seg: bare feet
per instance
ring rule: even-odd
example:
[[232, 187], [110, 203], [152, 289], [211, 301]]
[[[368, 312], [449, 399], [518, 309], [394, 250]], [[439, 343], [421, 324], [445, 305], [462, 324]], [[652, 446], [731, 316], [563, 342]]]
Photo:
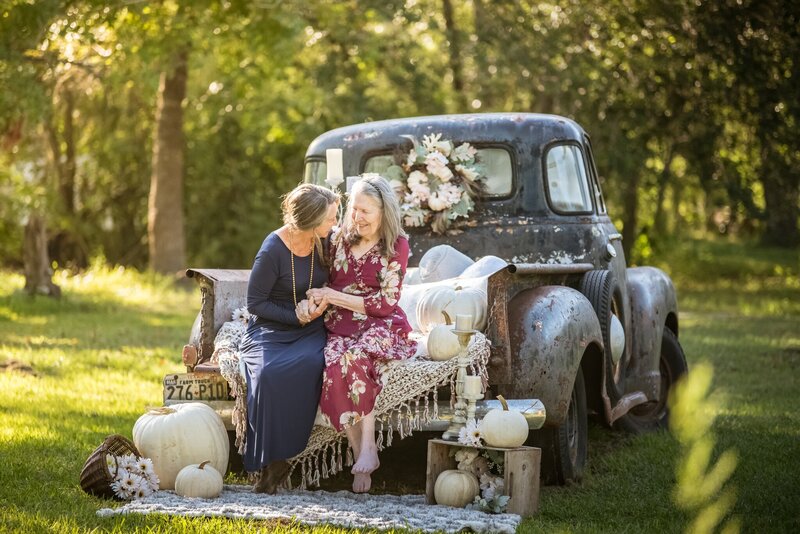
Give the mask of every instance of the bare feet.
[[371, 473], [375, 471], [380, 465], [376, 448], [364, 448], [350, 472], [354, 475], [353, 490], [356, 493], [365, 493], [369, 491], [371, 486]]
[[254, 488], [255, 493], [260, 493], [275, 494], [278, 488], [286, 479], [289, 473], [289, 463], [283, 460], [279, 460], [270, 463], [269, 466], [262, 469], [260, 477]]

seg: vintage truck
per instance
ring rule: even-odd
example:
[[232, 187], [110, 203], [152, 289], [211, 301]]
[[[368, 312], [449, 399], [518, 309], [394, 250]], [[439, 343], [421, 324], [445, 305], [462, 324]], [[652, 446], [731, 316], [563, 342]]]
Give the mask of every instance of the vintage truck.
[[[611, 427], [638, 432], [665, 426], [668, 414], [666, 397], [673, 384], [688, 368], [679, 340], [677, 298], [672, 282], [663, 271], [650, 267], [627, 267], [620, 235], [607, 213], [588, 135], [576, 122], [560, 116], [520, 113], [433, 116], [370, 122], [332, 130], [316, 138], [306, 150], [304, 181], [325, 185], [327, 170], [326, 149], [343, 149], [345, 176], [369, 172], [384, 173], [411, 149], [411, 140], [434, 134], [475, 147], [487, 180], [470, 218], [455, 221], [447, 232], [439, 234], [427, 227], [409, 228], [412, 268], [431, 247], [445, 243], [475, 259], [492, 255], [506, 260], [507, 265], [490, 276], [487, 284], [489, 320], [485, 333], [492, 343], [489, 365], [489, 389], [478, 410], [486, 409], [497, 394], [518, 401], [517, 406], [544, 406], [546, 410], [528, 412], [532, 443], [542, 448], [542, 474], [547, 481], [560, 484], [581, 479], [587, 456], [588, 416], [592, 416]], [[183, 358], [190, 375], [165, 378], [165, 403], [186, 400], [178, 385], [196, 397], [200, 386], [218, 392], [202, 397], [222, 413], [229, 407], [224, 383], [207, 362], [213, 349], [214, 332], [229, 316], [232, 305], [243, 301], [249, 271], [188, 270], [200, 283], [204, 303]]]

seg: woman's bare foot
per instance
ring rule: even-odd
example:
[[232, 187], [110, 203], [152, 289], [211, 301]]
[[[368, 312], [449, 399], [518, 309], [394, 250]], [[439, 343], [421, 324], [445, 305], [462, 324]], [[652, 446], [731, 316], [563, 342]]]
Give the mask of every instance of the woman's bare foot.
[[375, 471], [380, 465], [377, 450], [376, 448], [364, 448], [350, 472], [354, 475], [353, 490], [356, 493], [365, 493], [369, 491], [371, 486], [371, 473]]

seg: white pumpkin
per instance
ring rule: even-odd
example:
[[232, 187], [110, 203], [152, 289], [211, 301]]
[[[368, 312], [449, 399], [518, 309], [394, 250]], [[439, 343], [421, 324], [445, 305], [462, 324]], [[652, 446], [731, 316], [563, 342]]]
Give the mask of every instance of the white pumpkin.
[[191, 464], [181, 469], [176, 478], [175, 483], [175, 490], [176, 494], [186, 497], [215, 498], [219, 496], [223, 487], [223, 478], [219, 471], [210, 465], [209, 461], [205, 461], [200, 464]]
[[481, 421], [480, 426], [481, 435], [488, 446], [502, 448], [514, 448], [523, 445], [528, 437], [529, 427], [524, 415], [517, 410], [509, 410], [506, 400], [501, 396], [497, 396], [504, 408], [490, 410]]
[[229, 453], [229, 440], [224, 424], [218, 414], [205, 403], [181, 403], [170, 406], [153, 409], [140, 417], [133, 426], [133, 441], [142, 456], [151, 458], [162, 489], [173, 489], [177, 475], [183, 467], [209, 460], [214, 468], [221, 473], [226, 473]]
[[477, 330], [483, 330], [486, 325], [487, 295], [484, 290], [476, 287], [458, 287], [454, 288], [440, 286], [432, 288], [424, 294], [417, 304], [417, 320], [420, 330], [424, 332], [429, 332], [435, 324], [441, 324], [443, 311], [452, 317], [459, 315], [471, 315], [473, 319], [473, 327]]
[[480, 489], [480, 485], [476, 476], [470, 472], [455, 469], [443, 471], [437, 478], [434, 487], [434, 497], [437, 504], [461, 508], [472, 502], [479, 493]]
[[449, 315], [444, 311], [446, 323], [433, 327], [428, 336], [427, 343], [427, 349], [430, 359], [436, 361], [446, 361], [458, 355], [461, 350], [461, 346], [457, 335], [453, 333], [453, 327]]

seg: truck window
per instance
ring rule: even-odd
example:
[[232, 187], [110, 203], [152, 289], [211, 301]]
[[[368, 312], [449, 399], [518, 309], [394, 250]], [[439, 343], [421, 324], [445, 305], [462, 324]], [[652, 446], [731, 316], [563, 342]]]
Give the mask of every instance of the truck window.
[[310, 160], [306, 162], [304, 172], [304, 182], [320, 185], [325, 185], [325, 181], [327, 172], [327, 163], [323, 160]]
[[[478, 148], [477, 159], [486, 178], [486, 197], [493, 197], [507, 196], [512, 192], [513, 176], [512, 160], [509, 152], [502, 148]], [[394, 164], [394, 156], [387, 154], [382, 154], [371, 157], [367, 160], [364, 167], [364, 172], [374, 172], [380, 174], [390, 166]]]
[[547, 153], [546, 164], [546, 178], [547, 188], [550, 204], [554, 211], [565, 213], [583, 213], [592, 211], [592, 204], [584, 161], [578, 146], [574, 145], [557, 145], [550, 148]]

